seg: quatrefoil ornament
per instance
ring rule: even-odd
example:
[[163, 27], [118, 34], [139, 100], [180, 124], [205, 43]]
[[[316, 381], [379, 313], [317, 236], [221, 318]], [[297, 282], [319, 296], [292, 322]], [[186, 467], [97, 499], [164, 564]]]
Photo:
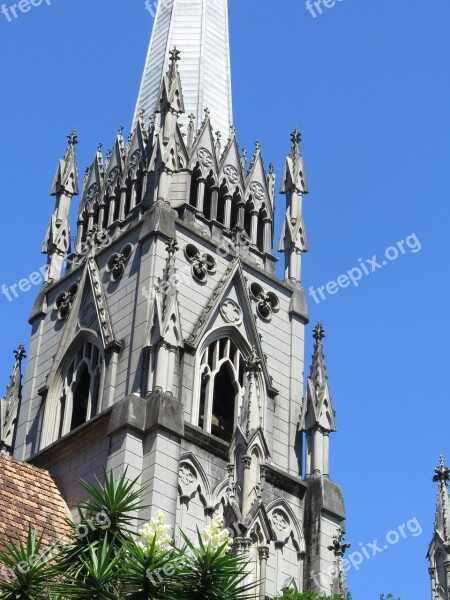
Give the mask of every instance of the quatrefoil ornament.
[[184, 252], [187, 259], [192, 265], [192, 273], [194, 278], [201, 283], [205, 283], [209, 275], [213, 275], [216, 271], [216, 261], [210, 254], [202, 253], [197, 247], [192, 244], [188, 244], [185, 248]]
[[111, 275], [111, 279], [114, 283], [119, 280], [123, 277], [125, 271], [125, 267], [131, 255], [134, 247], [130, 244], [128, 244], [118, 253], [113, 254], [108, 260], [107, 265], [107, 270]]
[[257, 283], [252, 283], [250, 286], [250, 293], [251, 297], [256, 303], [257, 314], [265, 321], [270, 321], [274, 312], [278, 311], [280, 305], [279, 300], [276, 294], [272, 292], [267, 292]]
[[78, 284], [75, 284], [70, 287], [68, 291], [60, 293], [55, 302], [56, 309], [58, 313], [58, 319], [63, 320], [67, 319], [70, 312], [76, 295], [78, 291]]

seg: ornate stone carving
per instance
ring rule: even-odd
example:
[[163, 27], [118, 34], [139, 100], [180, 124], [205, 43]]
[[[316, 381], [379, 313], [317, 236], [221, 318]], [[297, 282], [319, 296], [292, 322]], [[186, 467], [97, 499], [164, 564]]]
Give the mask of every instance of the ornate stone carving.
[[55, 303], [56, 309], [58, 312], [58, 318], [61, 320], [65, 320], [68, 316], [72, 307], [75, 297], [78, 291], [78, 283], [71, 286], [67, 292], [62, 292], [57, 298]]
[[288, 529], [289, 524], [287, 516], [282, 512], [281, 511], [277, 511], [273, 513], [272, 520], [274, 526], [278, 531], [282, 532]]
[[194, 278], [201, 283], [205, 283], [209, 275], [213, 275], [216, 271], [216, 261], [210, 254], [202, 253], [194, 244], [187, 244], [184, 251], [187, 260], [192, 264], [192, 273]]
[[119, 253], [115, 253], [108, 259], [107, 266], [107, 270], [111, 275], [111, 280], [114, 282], [118, 281], [123, 275], [125, 271], [125, 267], [131, 255], [134, 247], [130, 244], [125, 245]]
[[197, 154], [202, 165], [208, 168], [210, 168], [213, 164], [213, 157], [211, 153], [206, 148], [202, 147], [198, 150]]
[[234, 300], [230, 298], [226, 298], [222, 303], [220, 309], [221, 314], [224, 320], [229, 323], [236, 325], [240, 324], [242, 321], [242, 310], [240, 306]]
[[250, 286], [250, 297], [256, 302], [258, 315], [265, 321], [270, 321], [274, 312], [278, 310], [280, 305], [279, 298], [272, 292], [266, 292], [259, 283], [252, 283]]
[[115, 184], [120, 176], [120, 168], [116, 165], [111, 171], [108, 176], [107, 180], [107, 184], [110, 186], [116, 185]]
[[237, 184], [239, 180], [239, 174], [236, 168], [232, 165], [226, 165], [224, 169], [224, 172], [229, 182], [233, 185]]
[[188, 466], [188, 465], [184, 464], [180, 466], [179, 475], [180, 479], [183, 484], [187, 486], [195, 482], [196, 478], [196, 476], [192, 469]]
[[129, 164], [132, 168], [136, 167], [141, 159], [142, 155], [142, 150], [140, 149], [136, 149], [133, 153], [130, 158]]
[[260, 183], [256, 182], [255, 182], [251, 184], [250, 189], [256, 200], [261, 201], [265, 198], [265, 191], [263, 187]]

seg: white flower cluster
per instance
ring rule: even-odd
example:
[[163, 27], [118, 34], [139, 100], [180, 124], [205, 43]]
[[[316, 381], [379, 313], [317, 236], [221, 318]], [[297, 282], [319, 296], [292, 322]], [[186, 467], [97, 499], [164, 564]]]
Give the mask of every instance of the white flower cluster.
[[171, 526], [164, 523], [164, 515], [161, 511], [157, 511], [154, 518], [142, 528], [139, 532], [141, 539], [145, 541], [145, 545], [141, 543], [141, 547], [146, 548], [153, 543], [155, 539], [155, 549], [157, 554], [162, 554], [168, 551], [172, 548], [173, 544], [172, 536], [170, 534]]
[[218, 550], [222, 546], [227, 543], [223, 550], [223, 554], [227, 554], [231, 549], [233, 543], [229, 531], [225, 527], [223, 516], [218, 516], [212, 523], [201, 532], [201, 537], [205, 545], [214, 552]]

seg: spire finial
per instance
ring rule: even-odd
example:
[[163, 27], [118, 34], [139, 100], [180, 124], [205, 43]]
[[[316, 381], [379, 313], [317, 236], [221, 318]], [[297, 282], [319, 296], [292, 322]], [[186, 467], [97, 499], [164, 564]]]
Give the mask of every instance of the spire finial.
[[204, 108], [205, 118], [209, 118], [210, 114], [210, 109], [208, 108]]
[[23, 359], [26, 358], [26, 353], [25, 348], [23, 343], [22, 341], [19, 345], [18, 349], [13, 351], [17, 362], [22, 362]]
[[447, 485], [450, 480], [450, 470], [445, 465], [445, 461], [443, 456], [441, 454], [439, 461], [439, 466], [435, 468], [435, 474], [433, 478], [433, 482], [439, 482], [443, 484]]
[[177, 62], [179, 62], [181, 54], [181, 52], [176, 46], [169, 52], [171, 65], [172, 66], [176, 65]]
[[74, 128], [70, 134], [67, 137], [69, 145], [69, 146], [73, 147], [78, 144], [78, 138], [76, 133], [76, 129]]
[[317, 342], [321, 342], [326, 336], [325, 331], [321, 323], [319, 321], [317, 325], [314, 329], [313, 332], [313, 336], [316, 341]]
[[101, 152], [102, 150], [103, 145], [100, 141], [99, 145], [98, 143], [97, 152]]
[[291, 140], [293, 145], [297, 145], [301, 143], [302, 139], [302, 135], [297, 126], [294, 129], [294, 130], [291, 135]]
[[122, 136], [124, 128], [124, 126], [120, 126], [118, 130], [118, 134], [121, 136]]
[[344, 531], [339, 527], [336, 534], [333, 538], [333, 545], [328, 547], [328, 550], [333, 552], [336, 557], [342, 556], [345, 554], [346, 550], [350, 548], [352, 544], [344, 543], [345, 538]]
[[173, 256], [179, 249], [176, 238], [171, 238], [166, 241], [166, 250], [168, 254]]
[[251, 352], [249, 356], [245, 361], [245, 373], [259, 373], [261, 370], [261, 361], [258, 355], [257, 350], [255, 346], [252, 346]]

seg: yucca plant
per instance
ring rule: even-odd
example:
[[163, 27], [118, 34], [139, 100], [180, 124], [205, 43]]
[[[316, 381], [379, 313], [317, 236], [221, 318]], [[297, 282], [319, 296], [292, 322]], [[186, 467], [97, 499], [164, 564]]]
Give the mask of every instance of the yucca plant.
[[0, 552], [0, 561], [6, 568], [9, 576], [0, 581], [0, 592], [2, 600], [47, 600], [52, 583], [56, 579], [57, 572], [52, 557], [55, 547], [43, 548], [43, 534], [39, 537], [30, 529], [25, 543], [15, 540], [8, 536], [8, 540]]
[[248, 563], [243, 558], [228, 552], [229, 546], [229, 540], [225, 542], [217, 548], [206, 542], [198, 531], [198, 545], [194, 545], [182, 532], [185, 545], [183, 552], [188, 558], [182, 569], [178, 580], [179, 586], [179, 598], [189, 598], [189, 600], [241, 600], [254, 599], [257, 583], [243, 584], [248, 575], [247, 571]]

